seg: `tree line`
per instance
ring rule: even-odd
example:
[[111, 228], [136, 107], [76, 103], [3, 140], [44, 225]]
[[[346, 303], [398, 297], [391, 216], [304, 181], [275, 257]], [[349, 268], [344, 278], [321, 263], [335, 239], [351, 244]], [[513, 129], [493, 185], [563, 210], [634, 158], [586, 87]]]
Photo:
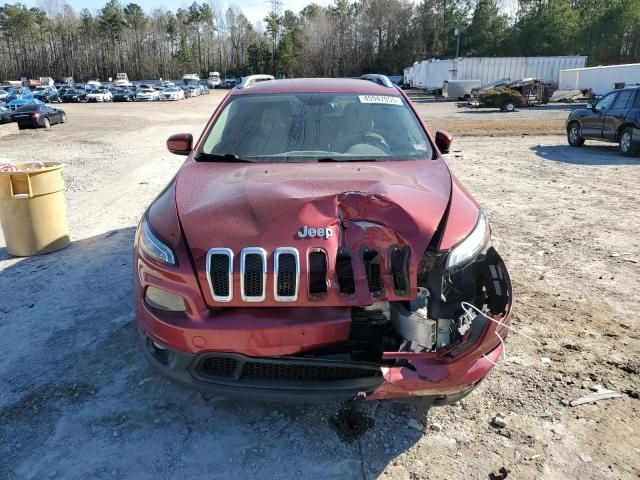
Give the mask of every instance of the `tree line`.
[[497, 0], [422, 0], [415, 4], [407, 0], [334, 0], [334, 4], [326, 7], [311, 3], [300, 12], [282, 11], [278, 0], [272, 0], [270, 10], [262, 22], [254, 26], [239, 9], [234, 7], [221, 11], [215, 2], [199, 3], [173, 11], [159, 8], [146, 13], [138, 4], [110, 0], [95, 13], [85, 8], [77, 12], [67, 3], [50, 2], [41, 8], [28, 8], [21, 3], [0, 6], [0, 79], [72, 76], [77, 80], [114, 77], [116, 72], [127, 72], [131, 79], [180, 78], [183, 73], [205, 73], [215, 70], [225, 75], [245, 75], [251, 73], [268, 73], [287, 76], [352, 76], [367, 72], [399, 74], [416, 60], [453, 57], [456, 53], [456, 29], [460, 34], [460, 56], [481, 56], [589, 55], [589, 65], [640, 62], [640, 0], [518, 0], [516, 8], [508, 12], [501, 9]]

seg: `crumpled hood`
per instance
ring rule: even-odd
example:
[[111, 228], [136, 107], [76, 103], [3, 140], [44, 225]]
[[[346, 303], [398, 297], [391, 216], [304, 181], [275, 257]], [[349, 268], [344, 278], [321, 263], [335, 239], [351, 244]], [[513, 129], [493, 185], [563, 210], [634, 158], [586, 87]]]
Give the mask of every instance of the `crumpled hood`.
[[[179, 218], [196, 267], [198, 278], [208, 305], [216, 305], [209, 291], [206, 273], [206, 257], [208, 250], [214, 247], [226, 247], [232, 249], [237, 258], [240, 251], [247, 247], [262, 247], [270, 254], [278, 247], [296, 247], [300, 253], [302, 273], [306, 271], [305, 258], [309, 248], [324, 248], [328, 256], [328, 278], [331, 283], [336, 252], [342, 247], [358, 253], [364, 248], [376, 249], [384, 257], [392, 245], [408, 246], [411, 287], [415, 287], [417, 266], [446, 209], [450, 197], [451, 179], [448, 169], [441, 160], [368, 163], [252, 164], [196, 162], [188, 161], [179, 173], [176, 182], [176, 199]], [[365, 305], [374, 301], [367, 289], [356, 288], [356, 297], [348, 299], [332, 294], [330, 284], [327, 302], [333, 305]], [[299, 238], [298, 231], [305, 228], [332, 229], [332, 236]], [[354, 263], [355, 283], [366, 281], [364, 270]], [[279, 305], [268, 295], [266, 301], [249, 306]], [[246, 305], [238, 298], [223, 306]], [[296, 305], [305, 304], [309, 299], [302, 293]], [[267, 266], [270, 271], [273, 261], [269, 256]], [[392, 299], [394, 294], [387, 292], [385, 298]], [[239, 272], [239, 265], [235, 265], [234, 271]]]

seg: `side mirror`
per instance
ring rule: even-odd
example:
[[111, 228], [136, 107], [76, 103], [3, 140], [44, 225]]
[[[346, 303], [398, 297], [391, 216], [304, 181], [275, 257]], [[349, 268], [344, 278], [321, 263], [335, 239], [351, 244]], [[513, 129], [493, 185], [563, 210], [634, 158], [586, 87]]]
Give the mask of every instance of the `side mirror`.
[[587, 103], [586, 108], [589, 109], [593, 110], [596, 107], [591, 103]]
[[170, 152], [174, 154], [181, 155], [188, 155], [192, 152], [193, 137], [191, 134], [185, 133], [178, 133], [170, 136], [167, 141], [167, 147]]
[[449, 133], [445, 131], [437, 131], [435, 137], [435, 141], [436, 145], [441, 153], [449, 153], [450, 147], [453, 140], [453, 136]]

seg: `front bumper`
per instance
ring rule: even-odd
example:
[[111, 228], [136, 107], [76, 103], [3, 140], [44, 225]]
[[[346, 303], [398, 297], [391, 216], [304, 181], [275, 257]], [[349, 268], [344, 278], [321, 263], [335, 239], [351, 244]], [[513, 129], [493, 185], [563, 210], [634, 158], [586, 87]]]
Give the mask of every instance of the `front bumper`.
[[[179, 265], [167, 270], [136, 250], [134, 256], [134, 302], [138, 329], [144, 341], [144, 351], [151, 364], [166, 377], [188, 387], [225, 396], [240, 397], [263, 400], [329, 401], [363, 397], [374, 400], [431, 397], [436, 405], [454, 402], [468, 393], [488, 374], [500, 357], [510, 322], [512, 295], [510, 279], [502, 260], [495, 254], [493, 271], [500, 273], [490, 281], [500, 282], [502, 307], [492, 315], [492, 321], [478, 315], [458, 342], [434, 352], [413, 352], [385, 351], [380, 362], [373, 363], [336, 361], [316, 353], [349, 340], [352, 321], [350, 307], [209, 308], [205, 303], [188, 259], [179, 257]], [[284, 370], [292, 362], [303, 362], [307, 365], [324, 365], [328, 362], [337, 368], [337, 380], [300, 378], [294, 371], [291, 377], [245, 377], [240, 370], [222, 377], [201, 374], [198, 369], [203, 360], [212, 357], [232, 357], [240, 363], [274, 363]], [[187, 310], [182, 313], [161, 311], [146, 304], [143, 294], [148, 285], [183, 296]], [[375, 369], [376, 373], [345, 379], [341, 376], [343, 368]], [[166, 348], [170, 359], [156, 355], [152, 341]]]

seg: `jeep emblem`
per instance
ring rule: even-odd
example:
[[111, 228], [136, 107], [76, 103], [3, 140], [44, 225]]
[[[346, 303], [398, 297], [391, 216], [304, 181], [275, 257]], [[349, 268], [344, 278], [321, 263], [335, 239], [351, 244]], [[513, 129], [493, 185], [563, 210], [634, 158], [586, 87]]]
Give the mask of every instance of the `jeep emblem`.
[[327, 227], [328, 228], [312, 228], [305, 225], [297, 232], [298, 238], [308, 238], [306, 237], [313, 238], [318, 237], [323, 238], [326, 240], [330, 239], [333, 235], [332, 229]]

